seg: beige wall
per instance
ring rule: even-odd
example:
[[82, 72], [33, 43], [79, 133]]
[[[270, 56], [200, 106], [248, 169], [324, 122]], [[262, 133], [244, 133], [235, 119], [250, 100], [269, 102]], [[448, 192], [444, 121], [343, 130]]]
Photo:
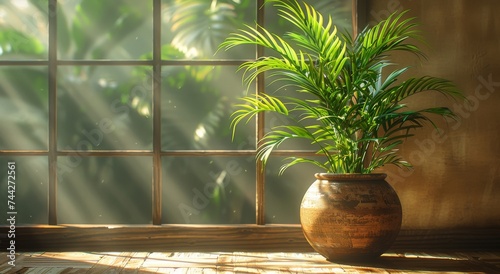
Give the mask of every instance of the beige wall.
[[412, 72], [421, 75], [427, 74], [446, 78], [455, 82], [470, 100], [471, 105], [449, 101], [438, 95], [422, 98], [415, 98], [409, 103], [413, 106], [447, 105], [456, 111], [460, 119], [456, 122], [438, 124], [444, 130], [439, 134], [431, 129], [418, 131], [415, 138], [408, 141], [401, 151], [406, 159], [412, 161], [415, 167], [413, 171], [402, 171], [388, 167], [389, 180], [400, 196], [404, 209], [403, 229], [445, 229], [487, 227], [500, 227], [500, 15], [500, 0], [366, 0], [366, 18], [371, 22], [386, 18], [389, 12], [396, 10], [410, 9], [409, 16], [416, 17], [428, 45], [424, 50], [429, 59], [420, 61], [413, 56], [398, 54], [396, 58], [402, 64], [415, 66]]

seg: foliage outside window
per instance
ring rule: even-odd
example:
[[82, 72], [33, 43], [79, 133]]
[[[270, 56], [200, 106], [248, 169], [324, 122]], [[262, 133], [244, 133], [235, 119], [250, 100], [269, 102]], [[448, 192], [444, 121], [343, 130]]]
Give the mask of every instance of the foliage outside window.
[[[279, 33], [287, 31], [271, 6], [260, 9], [260, 1], [248, 0], [76, 0], [5, 0], [0, 3], [0, 164], [5, 167], [10, 160], [17, 163], [16, 203], [18, 207], [18, 224], [258, 224], [255, 202], [264, 198], [264, 223], [298, 223], [298, 204], [311, 179], [312, 170], [289, 171], [282, 176], [276, 176], [282, 158], [301, 149], [301, 144], [286, 148], [271, 160], [263, 177], [254, 160], [257, 137], [271, 124], [284, 122], [267, 116], [263, 127], [252, 121], [231, 140], [230, 117], [233, 105], [246, 91], [237, 68], [244, 61], [259, 57], [258, 49], [250, 47], [240, 51], [216, 52], [217, 47], [230, 33], [243, 25], [262, 22]], [[351, 28], [351, 0], [317, 0], [310, 2], [320, 10], [331, 15], [340, 28]], [[251, 88], [256, 92], [278, 88], [270, 82]], [[6, 190], [7, 172], [0, 174], [0, 187]], [[264, 193], [257, 192], [256, 187], [265, 183]], [[0, 212], [7, 213], [6, 204], [1, 203]]]

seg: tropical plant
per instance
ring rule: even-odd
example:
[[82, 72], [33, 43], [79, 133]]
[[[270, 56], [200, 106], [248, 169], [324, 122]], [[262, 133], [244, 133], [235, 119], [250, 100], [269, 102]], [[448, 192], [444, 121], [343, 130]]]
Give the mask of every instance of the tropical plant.
[[429, 123], [435, 126], [431, 116], [454, 117], [453, 111], [446, 107], [432, 107], [415, 110], [411, 109], [402, 101], [417, 94], [434, 91], [453, 98], [462, 98], [461, 93], [455, 85], [448, 80], [432, 76], [410, 77], [403, 81], [398, 80], [408, 71], [409, 67], [395, 68], [390, 58], [392, 51], [403, 51], [423, 56], [421, 49], [411, 41], [422, 40], [414, 18], [404, 19], [405, 12], [397, 12], [372, 27], [367, 27], [354, 38], [347, 32], [337, 32], [330, 15], [327, 19], [307, 3], [300, 3], [295, 0], [267, 0], [266, 3], [273, 3], [278, 10], [279, 15], [291, 25], [291, 31], [281, 38], [260, 26], [247, 26], [236, 33], [231, 34], [219, 47], [226, 50], [246, 44], [257, 45], [274, 51], [277, 55], [263, 57], [244, 63], [239, 68], [245, 71], [244, 80], [250, 84], [263, 72], [272, 83], [282, 83], [284, 87], [271, 94], [261, 93], [244, 97], [233, 113], [232, 123], [233, 135], [238, 124], [245, 122], [262, 112], [275, 113], [285, 116], [292, 122], [274, 127], [264, 136], [259, 145], [257, 156], [265, 165], [272, 151], [285, 142], [294, 139], [307, 139], [315, 148], [316, 154], [326, 156], [326, 161], [319, 161], [312, 157], [289, 157], [280, 172], [298, 163], [312, 163], [330, 173], [371, 173], [377, 168], [389, 164], [401, 167], [412, 167], [398, 153], [398, 147], [409, 137], [413, 136], [413, 131]]

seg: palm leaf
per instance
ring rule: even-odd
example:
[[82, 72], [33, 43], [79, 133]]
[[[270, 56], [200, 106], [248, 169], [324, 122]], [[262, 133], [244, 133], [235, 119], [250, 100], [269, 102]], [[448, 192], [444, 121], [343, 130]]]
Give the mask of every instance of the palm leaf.
[[245, 103], [235, 105], [239, 108], [232, 114], [231, 128], [233, 129], [232, 138], [234, 139], [236, 128], [239, 123], [243, 120], [247, 123], [260, 112], [274, 112], [279, 113], [284, 115], [288, 115], [288, 110], [284, 103], [279, 99], [275, 97], [265, 94], [259, 94], [252, 97], [248, 96], [240, 99]]
[[[406, 140], [414, 135], [413, 131], [428, 124], [435, 126], [432, 116], [454, 117], [453, 111], [445, 107], [432, 107], [416, 110], [409, 109], [402, 101], [420, 93], [434, 91], [454, 99], [463, 99], [463, 95], [453, 83], [445, 79], [430, 76], [412, 77], [404, 81], [399, 80], [408, 71], [408, 67], [397, 68], [388, 60], [392, 51], [404, 51], [423, 57], [422, 50], [410, 41], [422, 39], [414, 18], [405, 18], [406, 12], [396, 12], [374, 26], [363, 30], [355, 39], [347, 32], [338, 33], [331, 17], [325, 17], [308, 4], [292, 0], [266, 0], [277, 7], [279, 15], [291, 25], [290, 31], [282, 37], [278, 36], [259, 26], [255, 27], [248, 26], [227, 38], [220, 48], [230, 49], [236, 46], [247, 44], [256, 45], [275, 51], [279, 56], [268, 56], [244, 63], [240, 67], [244, 72], [244, 79], [248, 85], [255, 81], [262, 73], [266, 73], [266, 80], [274, 84], [279, 83], [283, 88], [276, 90], [276, 95], [259, 95], [244, 98], [244, 104], [239, 105], [233, 116], [232, 126], [234, 130], [241, 121], [248, 121], [260, 112], [272, 112], [289, 117], [293, 123], [272, 128], [259, 143], [257, 156], [265, 165], [273, 150], [289, 139], [307, 139], [319, 155], [325, 155], [325, 162], [299, 157], [287, 158], [288, 162], [280, 168], [280, 174], [289, 167], [299, 163], [311, 163], [323, 168], [326, 172], [343, 173], [368, 173], [386, 164], [392, 164], [402, 168], [412, 166], [398, 155], [398, 149]], [[312, 95], [304, 99], [298, 93]]]

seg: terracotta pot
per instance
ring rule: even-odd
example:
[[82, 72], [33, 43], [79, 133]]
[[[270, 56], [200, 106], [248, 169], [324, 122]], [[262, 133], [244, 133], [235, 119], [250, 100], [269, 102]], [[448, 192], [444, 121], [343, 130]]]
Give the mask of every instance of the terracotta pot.
[[370, 259], [378, 257], [390, 247], [400, 231], [402, 219], [402, 210], [399, 198], [394, 190], [385, 180], [386, 174], [341, 174], [319, 173], [315, 175], [317, 180], [309, 187], [302, 200], [300, 211], [300, 219], [305, 237], [312, 247], [319, 253], [331, 261], [350, 261]]

